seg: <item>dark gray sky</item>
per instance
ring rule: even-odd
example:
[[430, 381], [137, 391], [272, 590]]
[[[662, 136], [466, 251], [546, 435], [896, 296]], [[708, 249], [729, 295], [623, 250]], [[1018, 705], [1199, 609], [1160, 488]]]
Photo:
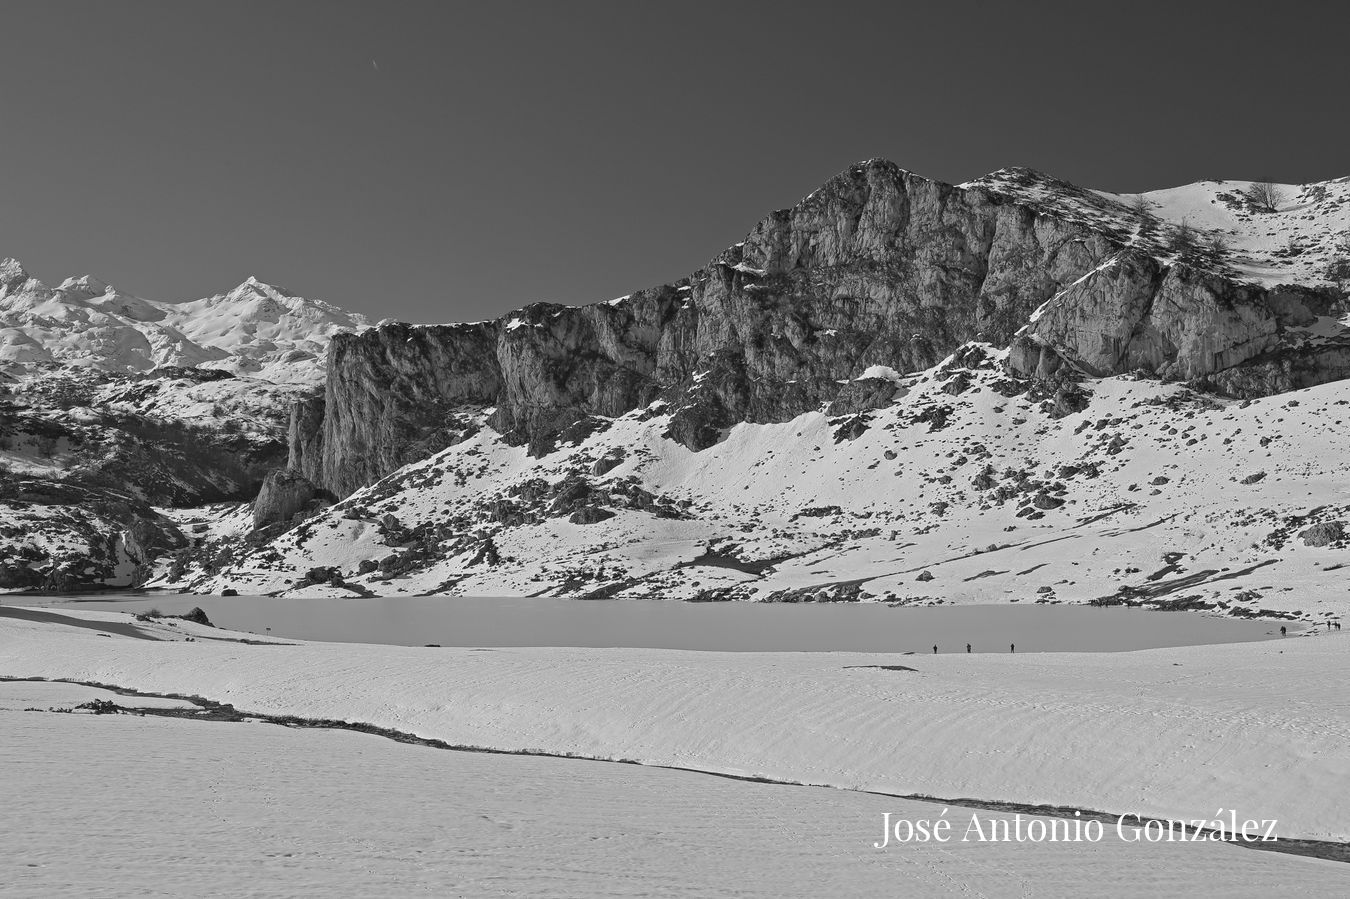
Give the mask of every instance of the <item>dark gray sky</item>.
[[959, 182], [1007, 165], [1029, 165], [1091, 187], [1132, 192], [1207, 178], [1262, 178], [1298, 182], [1350, 175], [1346, 4], [1323, 3], [882, 2], [762, 3], [406, 2], [21, 1], [4, 3], [0, 77], [0, 256], [15, 255], [44, 281], [87, 272], [151, 299], [188, 299], [228, 289], [250, 274], [367, 314], [428, 322], [489, 317], [530, 301], [596, 302], [686, 274], [744, 235], [765, 212], [790, 205], [854, 161], [881, 155], [923, 175]]

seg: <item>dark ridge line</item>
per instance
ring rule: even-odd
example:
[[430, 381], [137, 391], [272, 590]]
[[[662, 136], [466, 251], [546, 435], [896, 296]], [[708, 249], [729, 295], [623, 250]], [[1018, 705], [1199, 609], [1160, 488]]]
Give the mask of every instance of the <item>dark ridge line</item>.
[[101, 621], [79, 618], [43, 609], [35, 609], [19, 606], [8, 606], [0, 605], [0, 617], [23, 621], [52, 624], [96, 631], [105, 635], [116, 634], [123, 637], [140, 640], [156, 641], [159, 639], [130, 622], [116, 621]]
[[[457, 752], [553, 758], [602, 763], [606, 762], [689, 773], [760, 784], [817, 788], [997, 812], [1109, 823], [1133, 816], [1139, 826], [1155, 821], [1166, 825], [1167, 820], [1126, 813], [1122, 816], [1080, 807], [967, 798], [948, 799], [921, 793], [899, 794], [873, 790], [862, 790], [753, 775], [740, 775], [679, 766], [655, 764], [624, 758], [608, 758], [542, 750], [513, 750], [451, 743], [435, 738], [419, 737], [408, 732], [360, 722], [243, 712], [230, 705], [191, 694], [145, 692], [110, 684], [66, 678], [21, 677], [0, 675], [0, 682], [47, 682], [76, 684], [128, 696], [181, 700], [193, 703], [208, 714], [182, 709], [132, 708], [113, 706], [117, 713], [175, 718], [186, 720], [236, 722], [253, 719], [286, 727], [343, 730], [383, 737], [395, 742]], [[1299, 838], [1279, 838], [1269, 843], [1222, 838], [1223, 831], [1184, 825], [1178, 829], [1185, 835], [1204, 834], [1204, 842], [1219, 842], [1238, 847], [1350, 863], [1350, 843]], [[1222, 839], [1208, 839], [1217, 832]]]
[[[39, 622], [93, 630], [105, 636], [116, 634], [127, 638], [157, 642], [177, 642], [162, 639], [152, 631], [139, 627], [134, 621], [124, 622], [112, 622], [77, 618], [50, 611], [46, 608], [34, 609], [28, 607], [0, 605], [0, 618]], [[202, 640], [260, 646], [294, 646], [302, 644], [277, 640], [259, 640], [178, 632], [194, 640]], [[120, 614], [133, 615], [129, 611]], [[164, 616], [170, 618], [177, 618], [180, 616]]]
[[1091, 524], [1121, 512], [1137, 508], [1137, 504], [1133, 503], [1126, 503], [1115, 507], [1100, 511], [1089, 516], [1078, 520], [1075, 526], [1079, 527]]

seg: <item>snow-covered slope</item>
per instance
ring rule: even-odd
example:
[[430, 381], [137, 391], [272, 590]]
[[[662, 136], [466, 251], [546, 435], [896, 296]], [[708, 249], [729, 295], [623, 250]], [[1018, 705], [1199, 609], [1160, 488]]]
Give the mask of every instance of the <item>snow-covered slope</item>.
[[[1146, 247], [1155, 243], [1161, 257], [1170, 257], [1169, 238], [1182, 225], [1194, 229], [1198, 242], [1220, 241], [1226, 248], [1227, 261], [1240, 279], [1272, 287], [1280, 285], [1326, 286], [1350, 284], [1350, 176], [1307, 184], [1271, 184], [1275, 208], [1262, 208], [1247, 197], [1256, 181], [1212, 180], [1138, 194], [1120, 194], [1084, 189], [1030, 169], [1010, 167], [964, 184], [962, 188], [985, 188], [998, 195], [1040, 207], [1060, 217], [1135, 236], [1133, 242]], [[1149, 227], [1155, 222], [1163, 223], [1161, 230]]]
[[[190, 581], [197, 591], [277, 592], [519, 594], [796, 601], [846, 599], [928, 602], [1142, 601], [1209, 606], [1237, 615], [1270, 614], [1319, 619], [1348, 610], [1342, 585], [1350, 523], [1350, 466], [1342, 450], [1350, 430], [1350, 384], [1339, 382], [1256, 401], [1225, 400], [1144, 378], [1113, 377], [1053, 390], [1004, 375], [995, 350], [975, 344], [932, 370], [908, 376], [873, 371], [894, 399], [883, 408], [833, 418], [816, 411], [779, 425], [739, 424], [714, 447], [695, 453], [666, 436], [669, 414], [662, 404], [619, 417], [589, 436], [538, 459], [486, 429], [357, 493], [262, 547], [236, 544], [233, 565]], [[219, 559], [219, 547], [207, 545], [203, 556]]]
[[71, 278], [52, 289], [28, 274], [16, 260], [0, 260], [0, 366], [30, 368], [45, 362], [79, 366], [114, 372], [141, 372], [164, 366], [216, 368], [273, 382], [320, 383], [327, 341], [334, 333], [367, 328], [366, 317], [301, 297], [251, 277], [228, 293], [184, 303], [157, 302], [135, 297], [91, 277]]
[[[211, 638], [231, 636], [193, 625], [152, 625], [156, 636], [179, 630], [177, 642], [98, 637], [94, 629], [0, 618], [0, 675], [62, 678], [228, 702], [244, 712], [361, 722], [462, 746], [590, 757], [884, 793], [1048, 805], [1187, 820], [1212, 820], [1221, 808], [1244, 818], [1277, 820], [1279, 837], [1350, 841], [1350, 811], [1339, 788], [1350, 774], [1350, 667], [1350, 636], [1324, 633], [1263, 642], [1110, 653], [953, 654], [913, 656], [852, 653], [732, 653], [634, 649], [506, 648], [488, 650], [347, 644], [244, 645]], [[63, 611], [63, 615], [132, 623], [130, 615]]]
[[[641, 766], [502, 754], [441, 752], [348, 732], [67, 711], [93, 699], [135, 708], [185, 704], [67, 684], [14, 682], [0, 684], [0, 754], [23, 762], [8, 767], [5, 856], [22, 860], [0, 886], [0, 897], [25, 899], [80, 894], [220, 896], [223, 882], [265, 881], [269, 895], [300, 897], [438, 896], [593, 897], [681, 896], [759, 898], [846, 896], [856, 899], [946, 899], [1032, 895], [1046, 899], [1100, 894], [1104, 884], [1128, 884], [1140, 895], [1227, 899], [1264, 899], [1295, 887], [1302, 898], [1343, 897], [1345, 870], [1334, 862], [1204, 842], [1133, 842], [1106, 826], [1102, 842], [981, 842], [978, 835], [1017, 825], [1010, 814], [950, 807], [955, 834], [945, 846], [911, 843], [876, 848], [883, 819], [931, 820], [944, 806], [842, 790], [755, 783]], [[973, 813], [980, 827], [962, 841]]]

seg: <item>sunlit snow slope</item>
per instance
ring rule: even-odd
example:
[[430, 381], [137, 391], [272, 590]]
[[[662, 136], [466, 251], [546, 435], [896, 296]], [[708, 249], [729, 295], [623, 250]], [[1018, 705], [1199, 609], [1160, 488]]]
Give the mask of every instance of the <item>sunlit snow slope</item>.
[[[1174, 228], [1183, 224], [1195, 230], [1200, 240], [1220, 239], [1229, 249], [1233, 266], [1240, 278], [1268, 286], [1287, 284], [1318, 286], [1350, 281], [1350, 188], [1350, 176], [1307, 184], [1272, 184], [1276, 208], [1261, 208], [1246, 197], [1255, 182], [1238, 180], [1207, 180], [1177, 187], [1134, 194], [1117, 194], [1080, 188], [1027, 168], [1004, 169], [962, 185], [962, 187], [984, 187], [1000, 195], [1039, 206], [1059, 216], [1103, 226], [1138, 228], [1140, 221], [1149, 217]], [[1346, 268], [1335, 268], [1338, 261]]]
[[91, 277], [69, 278], [54, 289], [31, 277], [16, 260], [0, 260], [0, 366], [12, 367], [54, 362], [117, 372], [139, 372], [165, 366], [218, 368], [266, 380], [284, 382], [321, 380], [327, 339], [337, 331], [363, 329], [368, 320], [319, 301], [305, 299], [251, 277], [227, 293], [184, 303], [157, 302], [134, 297]]
[[695, 453], [663, 436], [667, 418], [660, 404], [616, 419], [607, 429], [537, 460], [486, 428], [428, 460], [407, 467], [260, 547], [241, 547], [227, 570], [191, 581], [197, 590], [350, 595], [354, 592], [559, 595], [764, 600], [873, 599], [906, 602], [1136, 602], [1321, 619], [1343, 611], [1346, 534], [1338, 523], [1350, 519], [1350, 465], [1341, 449], [1350, 433], [1350, 385], [1340, 382], [1255, 401], [1224, 400], [1143, 378], [1110, 378], [1052, 392], [1004, 375], [992, 348], [973, 346], [932, 370], [909, 376], [880, 373], [895, 391], [890, 406], [836, 419], [814, 412], [778, 425], [738, 424], [717, 446]]

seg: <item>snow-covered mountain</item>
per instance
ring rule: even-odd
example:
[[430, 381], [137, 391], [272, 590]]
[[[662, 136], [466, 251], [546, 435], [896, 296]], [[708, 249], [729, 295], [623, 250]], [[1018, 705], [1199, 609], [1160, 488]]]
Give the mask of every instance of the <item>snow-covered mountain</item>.
[[[689, 599], [1116, 602], [1212, 607], [1237, 615], [1316, 617], [1343, 606], [1336, 571], [1350, 535], [1350, 470], [1336, 459], [1350, 429], [1346, 305], [1350, 182], [1275, 187], [1276, 210], [1256, 205], [1247, 182], [1211, 182], [1129, 198], [1085, 190], [1026, 169], [1005, 170], [961, 186], [941, 185], [875, 160], [850, 169], [792, 208], [770, 215], [740, 243], [688, 278], [592, 307], [530, 306], [490, 323], [429, 328], [389, 325], [334, 341], [325, 400], [298, 409], [291, 432], [291, 476], [266, 490], [251, 524], [246, 512], [198, 526], [222, 534], [177, 576], [195, 589], [249, 592], [535, 594]], [[345, 499], [319, 510], [295, 471]], [[236, 536], [259, 526], [251, 545]]]
[[[942, 184], [876, 159], [851, 167], [790, 208], [771, 213], [737, 244], [685, 278], [592, 306], [531, 305], [493, 321], [428, 327], [392, 323], [331, 337], [323, 393], [291, 396], [286, 467], [267, 474], [255, 503], [157, 512], [183, 541], [142, 555], [135, 580], [199, 590], [294, 594], [517, 593], [690, 599], [1119, 602], [1215, 607], [1231, 614], [1317, 617], [1344, 606], [1337, 572], [1350, 542], [1350, 470], [1337, 461], [1350, 429], [1350, 305], [1350, 181], [1271, 188], [1264, 203], [1249, 182], [1210, 182], [1134, 197], [1086, 190], [1027, 169], [1007, 169], [963, 185]], [[104, 390], [142, 404], [172, 401], [197, 416], [233, 420], [217, 386], [180, 391]], [[257, 319], [259, 288], [244, 286], [216, 305]], [[218, 346], [234, 333], [220, 318], [214, 330], [178, 328], [196, 346]], [[70, 582], [73, 556], [64, 550], [29, 561], [30, 573], [62, 564]], [[25, 527], [53, 546], [64, 525]]]
[[[1196, 243], [1219, 244], [1236, 279], [1264, 285], [1346, 286], [1350, 275], [1350, 176], [1308, 184], [1268, 184], [1267, 191], [1273, 206], [1263, 206], [1252, 200], [1262, 186], [1259, 182], [1213, 180], [1136, 194], [1120, 194], [1084, 189], [1028, 168], [1009, 168], [960, 185], [964, 188], [988, 190], [1066, 220], [1076, 219], [1103, 230], [1133, 231], [1134, 242], [1147, 244], [1150, 231], [1157, 237], [1154, 247], [1161, 259], [1173, 256], [1168, 246], [1182, 226], [1196, 230]], [[1155, 219], [1162, 228], [1139, 227]]]
[[[335, 338], [324, 402], [335, 414], [310, 409], [293, 444], [292, 464], [311, 480], [342, 496], [444, 446], [460, 431], [445, 425], [460, 408], [491, 408], [490, 427], [540, 456], [561, 437], [665, 398], [675, 410], [669, 433], [678, 443], [696, 450], [713, 445], [735, 424], [780, 422], [820, 408], [847, 409], [872, 401], [846, 386], [873, 365], [910, 373], [928, 369], [970, 340], [1013, 349], [1006, 363], [1013, 374], [1039, 379], [1107, 376], [1140, 371], [1232, 396], [1254, 397], [1335, 380], [1350, 374], [1350, 333], [1343, 301], [1350, 282], [1349, 183], [1333, 182], [1289, 191], [1293, 205], [1269, 213], [1241, 196], [1242, 185], [1202, 184], [1140, 201], [1103, 195], [1026, 170], [1007, 170], [959, 187], [925, 179], [880, 159], [850, 167], [791, 208], [771, 213], [741, 241], [686, 277], [609, 302], [575, 308], [536, 303], [491, 322], [435, 327], [386, 326]], [[1297, 255], [1280, 251], [1271, 235], [1303, 235]], [[1203, 209], [1223, 235], [1195, 223]]]
[[1055, 390], [1005, 374], [1006, 351], [972, 344], [931, 370], [905, 376], [873, 371], [865, 388], [889, 396], [885, 405], [848, 416], [812, 411], [780, 424], [738, 424], [715, 446], [696, 452], [667, 438], [672, 407], [660, 402], [615, 418], [609, 427], [539, 459], [485, 427], [426, 461], [405, 467], [258, 547], [228, 540], [208, 546], [207, 557], [233, 545], [231, 564], [192, 581], [193, 590], [319, 594], [565, 595], [716, 600], [951, 602], [1121, 602], [1317, 620], [1347, 611], [1341, 571], [1350, 559], [1350, 464], [1341, 450], [1350, 431], [1350, 381], [1337, 382], [1255, 401], [1224, 399], [1130, 375]]
[[90, 276], [67, 279], [54, 289], [31, 277], [15, 259], [0, 260], [0, 368], [30, 368], [36, 364], [53, 363], [117, 372], [143, 372], [166, 366], [214, 368], [277, 383], [321, 383], [327, 342], [337, 332], [362, 330], [370, 325], [364, 316], [344, 311], [321, 301], [306, 299], [251, 277], [226, 294], [180, 303], [150, 301], [125, 293]]
[[155, 507], [251, 500], [269, 470], [285, 464], [291, 405], [311, 397], [323, 381], [327, 344], [335, 333], [365, 329], [366, 319], [251, 278], [227, 293], [186, 303], [154, 302], [127, 294], [91, 277], [70, 278], [54, 289], [31, 277], [16, 260], [0, 261], [0, 587], [74, 589], [94, 584], [126, 584], [141, 581], [152, 560], [188, 541]]

